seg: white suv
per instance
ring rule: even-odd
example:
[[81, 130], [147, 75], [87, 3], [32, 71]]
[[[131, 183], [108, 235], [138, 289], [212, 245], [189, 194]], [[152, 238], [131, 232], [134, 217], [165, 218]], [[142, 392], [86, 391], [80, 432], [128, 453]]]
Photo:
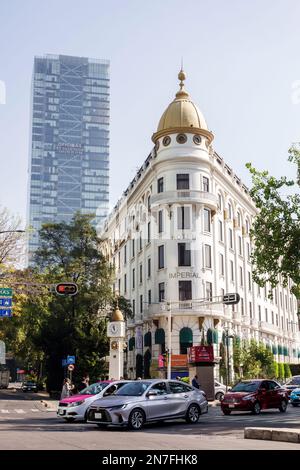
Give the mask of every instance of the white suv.
[[[226, 392], [226, 386], [223, 384], [215, 380], [215, 399], [221, 401], [222, 401]], [[230, 390], [230, 387], [227, 389]]]

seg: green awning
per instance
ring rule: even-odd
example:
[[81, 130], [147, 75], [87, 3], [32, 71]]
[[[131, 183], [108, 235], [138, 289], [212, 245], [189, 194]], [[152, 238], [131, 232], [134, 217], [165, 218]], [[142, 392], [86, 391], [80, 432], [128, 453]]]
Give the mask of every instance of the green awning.
[[135, 337], [131, 337], [133, 338], [130, 338], [128, 343], [129, 349], [129, 351], [132, 351], [135, 347]]
[[164, 344], [165, 342], [165, 333], [164, 329], [160, 328], [156, 330], [155, 335], [155, 344]]
[[180, 330], [180, 343], [193, 343], [193, 333], [191, 329], [187, 327], [185, 327]]
[[147, 347], [151, 347], [152, 345], [152, 336], [150, 331], [148, 332], [144, 335], [144, 346]]
[[213, 343], [213, 331], [209, 328], [207, 331], [207, 341], [208, 345], [212, 345]]

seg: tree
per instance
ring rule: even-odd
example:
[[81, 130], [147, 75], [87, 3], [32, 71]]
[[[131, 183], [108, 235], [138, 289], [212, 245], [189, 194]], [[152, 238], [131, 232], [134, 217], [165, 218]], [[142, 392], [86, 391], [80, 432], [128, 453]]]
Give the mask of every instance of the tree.
[[[100, 252], [99, 247], [100, 241], [91, 222], [92, 216], [76, 214], [70, 223], [49, 223], [44, 225], [39, 233], [41, 244], [34, 258], [35, 266], [32, 273], [39, 279], [39, 283], [48, 287], [42, 296], [35, 297], [31, 296], [23, 305], [22, 319], [24, 326], [26, 341], [33, 345], [36, 351], [41, 351], [44, 357], [47, 376], [48, 389], [59, 390], [63, 379], [62, 359], [68, 355], [76, 355], [75, 379], [88, 372], [93, 381], [105, 372], [104, 358], [108, 353], [109, 344], [106, 336], [107, 312], [111, 309], [113, 298], [111, 287], [112, 269]], [[77, 282], [78, 288], [78, 294], [73, 297], [58, 296], [49, 288], [59, 282]]]
[[0, 266], [6, 264], [16, 262], [20, 262], [20, 257], [22, 250], [21, 241], [23, 237], [22, 233], [15, 232], [20, 229], [20, 225], [21, 221], [19, 217], [14, 216], [5, 208], [0, 208]]
[[[251, 231], [251, 235], [254, 242], [254, 249], [252, 255], [252, 260], [254, 264], [253, 279], [262, 287], [269, 281], [273, 289], [278, 283], [278, 275], [282, 276], [284, 286], [288, 286], [288, 278], [292, 280], [294, 284], [291, 288], [293, 294], [300, 300], [300, 196], [299, 192], [300, 182], [300, 151], [299, 146], [293, 145], [289, 151], [289, 161], [297, 165], [297, 180], [289, 180], [284, 176], [278, 179], [269, 175], [268, 171], [258, 171], [250, 163], [246, 165], [252, 176], [253, 185], [250, 194], [258, 209]], [[290, 191], [286, 196], [284, 191]]]

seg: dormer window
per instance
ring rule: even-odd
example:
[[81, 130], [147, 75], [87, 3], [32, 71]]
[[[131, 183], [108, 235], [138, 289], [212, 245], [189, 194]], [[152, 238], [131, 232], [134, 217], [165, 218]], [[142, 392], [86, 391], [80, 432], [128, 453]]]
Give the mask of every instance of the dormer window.
[[162, 177], [158, 179], [157, 182], [157, 192], [160, 193], [164, 191], [164, 178]]
[[177, 190], [182, 190], [189, 189], [189, 174], [177, 174]]
[[207, 177], [203, 177], [203, 191], [205, 192], [209, 192], [209, 179]]

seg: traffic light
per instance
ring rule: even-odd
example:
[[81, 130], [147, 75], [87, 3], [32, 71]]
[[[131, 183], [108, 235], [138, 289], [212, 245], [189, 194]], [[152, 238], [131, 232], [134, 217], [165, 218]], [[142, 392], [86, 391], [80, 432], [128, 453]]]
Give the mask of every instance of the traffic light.
[[78, 290], [77, 285], [74, 283], [60, 283], [55, 286], [55, 292], [60, 295], [68, 296], [72, 296], [77, 294]]
[[228, 305], [232, 305], [237, 304], [240, 300], [240, 295], [237, 293], [231, 293], [223, 296], [223, 303]]

